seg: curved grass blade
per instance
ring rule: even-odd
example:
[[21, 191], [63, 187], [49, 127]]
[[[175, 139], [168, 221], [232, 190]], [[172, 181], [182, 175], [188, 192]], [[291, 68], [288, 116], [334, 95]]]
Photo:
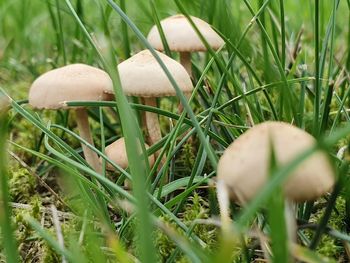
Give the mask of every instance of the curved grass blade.
[[[207, 183], [209, 178], [200, 176], [196, 176], [192, 178], [190, 177], [186, 177], [175, 180], [163, 186], [162, 193], [161, 197], [165, 197], [165, 196], [186, 186], [188, 186], [189, 182], [192, 180], [193, 183], [198, 183], [203, 184]], [[154, 197], [158, 195], [158, 189], [156, 189], [154, 193]]]

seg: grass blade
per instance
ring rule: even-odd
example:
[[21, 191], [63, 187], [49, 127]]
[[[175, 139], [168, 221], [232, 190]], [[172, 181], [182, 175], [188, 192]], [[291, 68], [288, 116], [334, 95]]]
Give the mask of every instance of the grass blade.
[[12, 263], [19, 262], [19, 255], [18, 255], [16, 242], [14, 236], [14, 231], [12, 226], [11, 217], [12, 212], [9, 203], [10, 199], [8, 185], [7, 157], [6, 143], [7, 139], [8, 121], [7, 111], [9, 106], [7, 99], [4, 95], [0, 93], [0, 227], [2, 239], [3, 240], [2, 245], [4, 248], [5, 253], [7, 262]]

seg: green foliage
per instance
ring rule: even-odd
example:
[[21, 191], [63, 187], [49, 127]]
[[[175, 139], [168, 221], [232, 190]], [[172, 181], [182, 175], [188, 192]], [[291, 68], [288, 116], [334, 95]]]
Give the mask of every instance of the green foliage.
[[28, 203], [31, 199], [35, 192], [36, 181], [33, 176], [27, 169], [23, 168], [17, 168], [11, 172], [10, 175], [9, 185], [10, 191], [11, 200], [14, 202], [23, 203]]
[[[339, 259], [344, 256], [344, 249], [342, 243], [337, 240], [333, 237], [328, 235], [324, 235], [321, 240], [317, 251], [321, 254], [330, 258]], [[341, 196], [337, 200], [336, 205], [333, 211], [330, 219], [327, 225], [333, 229], [343, 232], [346, 228], [345, 219], [345, 201]], [[322, 209], [318, 209], [316, 213], [315, 212], [309, 221], [317, 224], [322, 216], [325, 208], [320, 208]], [[312, 238], [312, 232], [308, 231], [308, 235]], [[324, 206], [324, 203], [320, 203], [319, 206]], [[316, 206], [317, 208], [317, 203]]]
[[[181, 214], [181, 218], [186, 225], [190, 226], [194, 224], [193, 232], [203, 241], [207, 244], [207, 248], [208, 252], [215, 248], [217, 241], [217, 237], [218, 233], [217, 228], [212, 226], [201, 223], [195, 223], [196, 220], [202, 219], [204, 220], [209, 218], [209, 209], [208, 204], [199, 194], [195, 192], [193, 196], [189, 197], [188, 202], [185, 207], [183, 212]], [[156, 242], [156, 246], [159, 252], [160, 257], [162, 262], [164, 262], [174, 253], [177, 248], [176, 244], [165, 234], [158, 230], [155, 235]], [[165, 224], [170, 227], [175, 229], [181, 233], [181, 234], [185, 234], [174, 223], [170, 218], [164, 217], [162, 219]], [[179, 253], [176, 258], [176, 262], [189, 262], [187, 257], [183, 253]]]

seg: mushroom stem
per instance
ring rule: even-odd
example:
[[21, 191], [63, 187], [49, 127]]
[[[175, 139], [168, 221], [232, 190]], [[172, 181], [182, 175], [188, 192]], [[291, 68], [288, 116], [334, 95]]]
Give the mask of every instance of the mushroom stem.
[[[192, 70], [191, 57], [191, 53], [189, 52], [181, 52], [179, 53], [180, 57], [180, 62], [192, 79]], [[183, 111], [184, 106], [180, 103], [178, 105], [178, 109], [179, 113], [182, 113]], [[190, 95], [191, 94], [185, 94], [185, 95], [189, 101]]]
[[229, 194], [227, 188], [225, 184], [222, 180], [218, 180], [217, 183], [217, 195], [220, 213], [221, 226], [222, 228], [223, 233], [227, 233], [230, 231], [231, 225], [230, 211], [229, 204]]
[[[184, 106], [181, 102], [178, 104], [178, 112], [179, 114], [183, 112]], [[190, 93], [186, 93], [184, 94], [187, 99], [188, 102], [191, 96], [191, 94]]]
[[[77, 124], [79, 132], [81, 138], [88, 142], [90, 144], [94, 146], [94, 145], [89, 125], [88, 118], [87, 110], [84, 108], [79, 108], [74, 111], [76, 111], [77, 119]], [[98, 155], [85, 145], [85, 144], [81, 143], [82, 148], [83, 150], [84, 156], [87, 162], [95, 171], [100, 172], [101, 172], [101, 166], [99, 162]]]
[[[148, 135], [147, 142], [150, 146], [156, 143], [162, 138], [161, 133], [159, 122], [157, 114], [150, 112], [145, 111], [144, 116], [144, 124], [146, 127]], [[156, 98], [143, 98], [143, 103], [148, 106], [157, 107], [157, 105]]]
[[297, 239], [297, 227], [295, 215], [295, 210], [293, 205], [291, 201], [287, 200], [285, 202], [285, 207], [284, 211], [286, 223], [288, 238], [291, 244], [292, 243], [296, 243]]
[[189, 52], [181, 52], [179, 53], [180, 57], [180, 62], [186, 70], [192, 79], [192, 70], [191, 57], [191, 53]]
[[[161, 140], [162, 136], [161, 135], [161, 131], [157, 114], [150, 112], [145, 111], [143, 116], [143, 120], [144, 124], [146, 127], [148, 135], [147, 136], [147, 142], [150, 146], [156, 143]], [[157, 107], [157, 105], [156, 98], [143, 98], [143, 104], [148, 106]], [[163, 156], [160, 163], [158, 167], [158, 172], [162, 166], [166, 161], [166, 155], [163, 155]], [[160, 153], [160, 150], [159, 150], [153, 154], [156, 160]], [[168, 181], [168, 177], [166, 173], [163, 177], [165, 181]]]

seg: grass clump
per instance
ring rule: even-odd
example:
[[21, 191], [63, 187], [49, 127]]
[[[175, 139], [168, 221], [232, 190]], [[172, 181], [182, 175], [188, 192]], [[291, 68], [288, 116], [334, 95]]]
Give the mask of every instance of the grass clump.
[[[180, 217], [187, 226], [191, 228], [193, 233], [204, 242], [208, 245], [206, 249], [209, 254], [213, 249], [214, 249], [218, 240], [218, 232], [217, 228], [209, 224], [202, 223], [198, 220], [207, 220], [209, 217], [209, 205], [207, 201], [197, 193], [195, 192], [193, 196], [190, 196], [188, 200]], [[181, 252], [177, 249], [177, 245], [169, 238], [169, 236], [158, 230], [155, 235], [155, 240], [156, 246], [159, 252], [160, 260], [162, 262], [164, 262], [176, 252], [175, 262], [190, 262], [190, 260]], [[163, 217], [161, 219], [165, 225], [165, 226], [173, 229], [177, 231], [182, 235], [187, 235], [183, 231], [176, 226], [169, 218]]]

